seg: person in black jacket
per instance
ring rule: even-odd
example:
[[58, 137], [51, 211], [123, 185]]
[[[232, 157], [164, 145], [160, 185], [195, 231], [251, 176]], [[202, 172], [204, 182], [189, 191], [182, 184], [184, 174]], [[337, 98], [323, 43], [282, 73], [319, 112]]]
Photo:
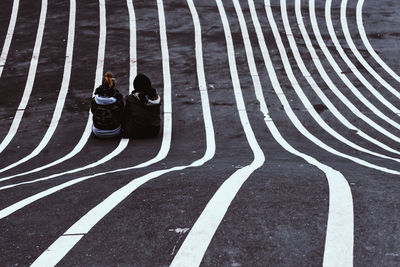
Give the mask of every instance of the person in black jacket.
[[95, 94], [91, 102], [91, 110], [93, 114], [93, 125], [92, 129], [93, 133], [96, 137], [103, 138], [111, 138], [119, 136], [121, 132], [122, 128], [122, 120], [124, 105], [123, 97], [115, 87], [115, 81], [112, 76], [111, 72], [106, 72], [101, 85], [95, 90]]
[[123, 119], [123, 136], [130, 138], [145, 138], [157, 136], [160, 130], [160, 112], [161, 98], [152, 86], [149, 78], [143, 74], [138, 74], [134, 81], [134, 91], [129, 95], [125, 97], [125, 107]]

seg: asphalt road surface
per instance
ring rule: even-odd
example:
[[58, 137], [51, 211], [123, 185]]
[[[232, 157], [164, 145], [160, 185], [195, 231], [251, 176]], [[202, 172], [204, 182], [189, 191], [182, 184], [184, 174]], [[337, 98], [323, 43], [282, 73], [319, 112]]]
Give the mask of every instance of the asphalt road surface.
[[[0, 14], [0, 266], [214, 266], [400, 266], [400, 260], [400, 48], [400, 2], [393, 0], [308, 0], [252, 0], [244, 1], [156, 0], [152, 1], [96, 0], [2, 0]], [[162, 130], [157, 138], [137, 140], [119, 139], [101, 140], [91, 137], [90, 100], [105, 71], [111, 71], [116, 78], [119, 91], [126, 96], [133, 88], [132, 80], [139, 72], [149, 76], [162, 98]]]

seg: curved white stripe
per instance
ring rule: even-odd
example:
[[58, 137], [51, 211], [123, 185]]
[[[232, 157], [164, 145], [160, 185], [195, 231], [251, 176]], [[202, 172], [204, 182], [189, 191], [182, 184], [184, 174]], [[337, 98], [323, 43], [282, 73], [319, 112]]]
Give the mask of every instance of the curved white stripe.
[[[67, 174], [71, 174], [100, 165], [110, 160], [122, 152], [127, 146], [129, 142], [129, 139], [122, 139], [117, 148], [109, 154], [97, 161], [88, 165], [82, 167], [67, 171], [40, 178], [30, 181], [0, 187], [0, 191], [6, 189], [21, 185], [28, 184], [51, 179]], [[129, 12], [130, 30], [130, 68], [129, 77], [135, 77], [137, 72], [136, 59], [136, 28], [135, 15], [132, 3], [130, 0], [127, 0], [127, 4]], [[0, 178], [0, 182], [8, 180], [12, 178], [20, 176], [44, 169], [43, 167], [37, 169], [26, 172], [2, 178]]]
[[[31, 181], [23, 182], [0, 187], [0, 190], [3, 190], [22, 185], [27, 184], [38, 182], [55, 178], [63, 175], [75, 173], [87, 169], [92, 168], [99, 165], [104, 163], [110, 160], [116, 156], [124, 150], [128, 144], [129, 139], [122, 139], [117, 148], [112, 152], [101, 159], [95, 162], [85, 166], [71, 170], [36, 179]], [[163, 144], [157, 156], [151, 160], [140, 164], [136, 166], [127, 168], [121, 169], [119, 171], [148, 166], [166, 157], [169, 150], [169, 146], [171, 137], [171, 113], [165, 112], [164, 126]], [[131, 37], [136, 35], [136, 24], [133, 18], [135, 18], [133, 6], [131, 0], [127, 0], [127, 2], [130, 18], [130, 22], [131, 36], [130, 41], [135, 43], [131, 43], [130, 64], [130, 77], [135, 77], [136, 75], [137, 64], [136, 63], [136, 37]], [[170, 86], [166, 86], [164, 94], [170, 94]], [[4, 181], [16, 176], [16, 175], [8, 177], [0, 179], [0, 181]], [[164, 106], [170, 107], [170, 104], [166, 103]], [[91, 175], [90, 178], [95, 177]], [[165, 82], [169, 82], [168, 80]]]
[[207, 148], [204, 157], [196, 162], [193, 166], [201, 166], [207, 161], [214, 157], [216, 148], [215, 139], [214, 126], [213, 128], [211, 113], [208, 94], [206, 81], [204, 69], [203, 52], [202, 43], [201, 26], [197, 11], [192, 0], [187, 1], [192, 18], [194, 26], [195, 41], [196, 63], [196, 67], [199, 86], [201, 97], [203, 116], [205, 124], [206, 140]]
[[[400, 110], [388, 101], [368, 82], [358, 70], [356, 66], [353, 64], [344, 51], [337, 37], [332, 23], [331, 14], [331, 0], [327, 0], [325, 6], [325, 18], [328, 30], [333, 43], [339, 54], [343, 60], [345, 62], [352, 72], [361, 82], [379, 101], [396, 114], [400, 114]], [[353, 84], [349, 85], [346, 83], [354, 94], [369, 108], [376, 114], [398, 129], [400, 129], [400, 124], [390, 118], [384, 114], [379, 110], [369, 101], [365, 98]], [[323, 51], [327, 50], [326, 46], [321, 48]], [[340, 77], [346, 76], [341, 74]], [[315, 0], [311, 0], [312, 2]]]
[[[400, 138], [398, 138], [374, 122], [366, 116], [362, 114], [360, 110], [352, 104], [340, 90], [335, 85], [325, 70], [313, 46], [307, 31], [305, 27], [301, 11], [301, 1], [297, 0], [295, 8], [297, 22], [303, 38], [318, 72], [328, 87], [353, 113], [372, 127], [395, 140], [400, 141]], [[339, 118], [342, 123], [349, 129], [357, 131], [357, 134], [374, 144], [388, 151], [396, 154], [400, 154], [400, 152], [371, 137], [359, 129], [347, 120], [336, 108], [315, 82], [306, 70], [304, 75], [307, 81], [310, 83], [311, 87], [323, 102], [334, 115]]]
[[[5, 217], [26, 206], [38, 200], [65, 188], [86, 180], [103, 175], [136, 169], [146, 167], [159, 161], [166, 157], [170, 148], [172, 128], [171, 100], [171, 89], [170, 78], [164, 76], [170, 76], [168, 48], [162, 48], [162, 57], [166, 59], [161, 62], [163, 62], [164, 84], [164, 117], [163, 138], [161, 147], [156, 157], [150, 160], [135, 166], [98, 173], [88, 176], [80, 177], [49, 189], [19, 201], [8, 207], [0, 211], [0, 219]], [[214, 154], [215, 148], [215, 144], [212, 144], [210, 138], [214, 136], [211, 117], [206, 124], [206, 129], [212, 132], [212, 134], [207, 134], [207, 155]], [[120, 146], [126, 141], [121, 140], [120, 145], [116, 148], [117, 152], [108, 155], [102, 159], [102, 163], [110, 159], [125, 148], [124, 146]], [[166, 35], [162, 33], [161, 40], [163, 46], [167, 46]], [[164, 24], [160, 24], [160, 31], [166, 31]], [[55, 178], [50, 176], [39, 179], [40, 181]], [[208, 100], [207, 92], [203, 92], [201, 97], [207, 97], [207, 104]], [[10, 188], [16, 185], [2, 187], [2, 189]], [[88, 120], [88, 127], [92, 126], [89, 122], [93, 120]], [[205, 87], [205, 80], [200, 86]], [[211, 113], [206, 110], [204, 112], [206, 115]], [[91, 128], [90, 127], [88, 132], [90, 134]], [[203, 75], [198, 77], [204, 77], [204, 73]], [[193, 163], [198, 164], [199, 162]]]
[[[278, 39], [278, 47], [281, 46], [280, 51], [285, 70], [293, 88], [307, 110], [316, 122], [326, 131], [335, 138], [349, 146], [355, 149], [375, 156], [400, 162], [400, 159], [387, 156], [370, 150], [360, 146], [349, 140], [337, 132], [329, 125], [321, 117], [315, 110], [312, 104], [307, 97], [298, 82], [294, 74], [285, 49], [283, 43]], [[289, 22], [289, 20], [286, 8], [286, 0], [281, 0], [281, 12], [284, 26], [287, 38], [297, 64], [300, 70], [312, 89], [314, 90], [335, 116], [339, 116], [341, 122], [350, 129], [359, 131], [361, 131], [344, 118], [344, 117], [335, 107], [324, 94], [312, 77], [306, 68], [304, 63], [298, 50], [296, 41], [294, 38]]]
[[[265, 122], [274, 137], [283, 148], [292, 153], [304, 159], [311, 164], [317, 167], [324, 172], [328, 181], [329, 189], [329, 211], [327, 225], [327, 230], [325, 243], [324, 260], [324, 266], [329, 266], [333, 263], [337, 263], [341, 266], [352, 266], [354, 225], [353, 204], [351, 192], [350, 188], [344, 176], [339, 172], [326, 165], [321, 163], [314, 158], [295, 149], [282, 137], [274, 123], [270, 118], [268, 114], [267, 107], [262, 91], [261, 86], [255, 86], [256, 96], [260, 103], [260, 108], [265, 117]], [[252, 19], [257, 35], [259, 45], [261, 49], [265, 65], [270, 79], [275, 91], [282, 91], [271, 59], [269, 53], [253, 2], [252, 0], [248, 0]], [[270, 5], [269, 1], [265, 1], [265, 6], [266, 10], [270, 9]], [[269, 18], [273, 19], [272, 12]]]
[[58, 125], [62, 112], [67, 94], [68, 92], [71, 73], [75, 32], [75, 21], [76, 5], [75, 0], [70, 0], [70, 7], [69, 22], [68, 37], [66, 51], [65, 63], [63, 77], [61, 86], [55, 109], [53, 115], [52, 119], [48, 128], [44, 136], [39, 144], [30, 154], [14, 163], [13, 163], [2, 169], [0, 169], [0, 173], [15, 167], [33, 158], [39, 154], [43, 150], [50, 140], [54, 133]]
[[[61, 163], [73, 157], [81, 151], [86, 144], [91, 134], [92, 128], [92, 114], [90, 110], [86, 126], [80, 140], [79, 141], [72, 151], [63, 157], [46, 165], [21, 173], [1, 178], [0, 177], [0, 182], [8, 180], [17, 177], [36, 172], [46, 169]], [[104, 1], [99, 1], [99, 21], [100, 26], [99, 41], [97, 61], [95, 82], [94, 85], [93, 94], [98, 84], [100, 84], [102, 80], [104, 62], [106, 38], [106, 13]], [[39, 181], [54, 178], [67, 173], [72, 173], [97, 166], [109, 160], [122, 152], [127, 145], [129, 140], [121, 140], [118, 147], [112, 152], [96, 162], [67, 172], [60, 173], [45, 177], [40, 178], [35, 181]], [[136, 66], [130, 65], [130, 75], [136, 75]], [[132, 32], [136, 32], [135, 24], [131, 23], [131, 36]], [[136, 54], [131, 54], [132, 57], [130, 61], [133, 62], [132, 58], [136, 58]], [[136, 43], [131, 43], [131, 47], [136, 45]], [[14, 187], [11, 185], [4, 188]], [[136, 50], [131, 48], [131, 52]], [[2, 169], [0, 172], [6, 170]], [[6, 169], [11, 169], [7, 167]]]
[[[322, 163], [314, 158], [295, 149], [282, 137], [274, 123], [270, 118], [268, 113], [263, 112], [265, 117], [265, 122], [277, 142], [289, 152], [301, 157], [309, 163], [317, 167], [325, 173], [329, 187], [329, 208], [323, 265], [329, 267], [332, 263], [336, 263], [341, 266], [352, 266], [352, 260], [354, 242], [353, 238], [354, 234], [354, 225], [353, 202], [350, 188], [345, 178], [341, 173]], [[258, 40], [262, 53], [265, 65], [272, 84], [278, 92], [282, 90], [269, 54], [255, 8], [252, 0], [248, 0], [253, 23], [254, 24]], [[267, 110], [267, 108], [261, 88], [257, 86], [254, 88], [258, 91], [257, 98], [260, 102], [261, 111]], [[269, 1], [264, 4], [269, 6]]]
[[[400, 175], [399, 171], [390, 169], [373, 164], [366, 161], [341, 152], [331, 147], [323, 142], [308, 131], [295, 114], [290, 105], [284, 93], [281, 89], [275, 91], [283, 106], [285, 111], [289, 118], [297, 129], [308, 139], [323, 149], [333, 154], [350, 160], [356, 163], [364, 166], [370, 168], [378, 170], [384, 172], [393, 174]], [[275, 22], [269, 2], [269, 0], [266, 0], [265, 8], [267, 13], [267, 16], [271, 26], [277, 45], [279, 51], [283, 62], [288, 61], [286, 54], [285, 46], [283, 44], [279, 31]], [[287, 68], [287, 64], [283, 64], [287, 73], [290, 73], [290, 69]], [[296, 87], [296, 84], [292, 85]]]
[[121, 153], [127, 146], [129, 142], [129, 139], [123, 138], [120, 142], [117, 148], [107, 155], [105, 156], [101, 159], [97, 161], [79, 168], [77, 168], [63, 172], [54, 174], [44, 177], [33, 180], [5, 186], [1, 187], [0, 186], [0, 191], [22, 185], [34, 183], [51, 179], [65, 175], [74, 173], [94, 167], [102, 164], [110, 160]]
[[31, 94], [36, 73], [40, 52], [45, 24], [47, 9], [47, 0], [42, 0], [41, 10], [38, 28], [35, 43], [32, 57], [28, 74], [27, 80], [22, 98], [19, 105], [11, 125], [9, 130], [6, 136], [2, 141], [0, 145], [0, 153], [6, 148], [11, 141], [15, 135], [18, 129], [24, 113], [26, 107]]
[[[330, 201], [327, 231], [323, 263], [324, 266], [352, 266], [353, 262], [353, 245], [354, 247], [353, 235], [354, 221], [352, 197], [350, 188], [343, 175], [336, 171], [332, 172], [333, 170], [329, 171], [326, 166], [322, 166], [321, 170], [324, 170], [327, 175], [329, 186]], [[281, 12], [286, 33], [288, 37], [291, 48], [295, 56], [298, 65], [306, 79], [310, 82], [307, 71], [306, 71], [292, 34], [286, 9], [286, 0], [281, 0]], [[285, 68], [290, 80], [295, 78], [291, 69]], [[354, 148], [359, 149], [359, 146], [346, 143]], [[296, 0], [296, 8], [299, 7], [300, 1]], [[293, 87], [297, 87], [299, 85], [292, 83]], [[286, 54], [283, 61], [286, 65]], [[283, 42], [277, 45], [283, 47]], [[312, 84], [317, 84], [312, 79]], [[363, 148], [360, 150], [366, 152]], [[367, 153], [375, 154], [368, 151]]]
[[[351, 35], [349, 31], [346, 13], [347, 11], [347, 6], [348, 0], [342, 0], [340, 10], [340, 16], [343, 32], [347, 43], [350, 48], [357, 59], [370, 74], [381, 84], [395, 96], [400, 100], [400, 93], [382, 78], [371, 66], [364, 58], [358, 50], [353, 41]], [[398, 114], [399, 109], [398, 109], [391, 104], [393, 106], [392, 111]], [[372, 87], [369, 82], [367, 85]], [[376, 89], [375, 92], [379, 93]]]
[[[366, 105], [372, 112], [380, 117], [389, 123], [394, 120], [392, 120], [386, 116], [370, 103], [350, 81], [345, 75], [341, 73], [342, 71], [329, 51], [321, 35], [317, 21], [315, 10], [315, 0], [310, 0], [309, 5], [310, 19], [314, 34], [319, 46], [332, 67], [339, 77], [346, 85], [356, 97]], [[309, 43], [308, 48], [311, 54], [315, 64], [317, 65], [317, 69], [325, 80], [332, 91], [353, 113], [383, 134], [396, 142], [400, 142], [400, 138], [396, 136], [379, 125], [366, 116], [347, 99], [337, 88], [331, 80], [328, 80], [328, 76], [322, 72], [323, 67], [319, 68], [318, 65], [322, 66], [319, 61], [319, 59], [317, 63], [318, 56], [315, 51], [312, 47], [311, 43]], [[305, 30], [304, 31], [303, 37], [307, 34]], [[302, 21], [301, 16], [297, 19]], [[302, 29], [303, 25], [299, 28]]]
[[14, 32], [15, 27], [18, 13], [19, 5], [19, 0], [14, 0], [13, 3], [12, 11], [8, 28], [6, 37], [4, 43], [1, 55], [0, 56], [0, 77], [1, 77], [8, 54], [10, 46]]
[[388, 72], [393, 78], [399, 82], [400, 82], [400, 76], [396, 73], [386, 64], [384, 60], [379, 56], [371, 45], [367, 36], [363, 23], [363, 14], [362, 16], [363, 10], [364, 0], [359, 0], [357, 4], [356, 11], [357, 24], [359, 31], [360, 36], [364, 44], [364, 45], [370, 54], [386, 72]]
[[[72, 226], [60, 237], [34, 262], [32, 266], [53, 265], [59, 262], [72, 247], [98, 222], [123, 200], [133, 192], [137, 188], [146, 182], [168, 172], [180, 170], [191, 167], [201, 166], [206, 160], [206, 158], [210, 158], [214, 155], [215, 143], [211, 117], [205, 117], [210, 114], [208, 96], [205, 87], [201, 92], [202, 101], [206, 101], [207, 105], [201, 105], [209, 111], [203, 113], [206, 125], [207, 137], [207, 150], [204, 156], [200, 159], [187, 166], [176, 167], [166, 170], [161, 170], [153, 172], [132, 181], [128, 184], [115, 192], [89, 212]], [[159, 16], [161, 41], [164, 47], [163, 51], [168, 53], [166, 35], [162, 32], [162, 28], [165, 31], [165, 20], [162, 0], [157, 0]], [[198, 78], [205, 78], [204, 73], [203, 66], [197, 64]], [[196, 35], [196, 58], [201, 52], [201, 43], [198, 42], [199, 35]], [[163, 60], [163, 70], [170, 70], [164, 64], [169, 63]], [[168, 76], [171, 74], [164, 72], [164, 76]], [[202, 79], [202, 84], [206, 85], [205, 80]], [[169, 56], [163, 54], [163, 56]]]
[[[236, 65], [235, 52], [228, 20], [225, 11], [223, 4], [220, 0], [216, 0], [223, 26], [227, 46], [227, 50], [230, 70], [237, 107], [244, 130], [254, 156], [253, 162], [232, 174], [221, 186], [216, 192], [208, 203], [188, 234], [173, 260], [170, 267], [181, 266], [199, 266], [206, 250], [232, 201], [243, 184], [255, 170], [262, 166], [265, 160], [264, 154], [259, 146], [249, 122], [241, 90], [240, 82]], [[244, 22], [243, 15], [239, 13], [240, 25], [243, 33], [245, 29], [243, 27]], [[238, 12], [239, 5], [237, 1], [234, 1], [235, 9]], [[253, 62], [254, 58], [248, 56], [248, 60]]]

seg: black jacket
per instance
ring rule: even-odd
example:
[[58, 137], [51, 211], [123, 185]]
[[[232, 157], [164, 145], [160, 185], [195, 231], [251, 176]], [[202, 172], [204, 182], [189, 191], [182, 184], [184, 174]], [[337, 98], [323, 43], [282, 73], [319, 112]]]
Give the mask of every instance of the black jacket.
[[92, 99], [91, 104], [91, 110], [93, 114], [93, 122], [95, 127], [102, 130], [112, 130], [116, 128], [121, 125], [124, 107], [123, 97], [118, 90], [114, 89], [104, 88], [103, 86], [99, 86], [95, 91], [95, 95]]
[[142, 102], [135, 94], [131, 94], [125, 97], [125, 107], [123, 119], [123, 136], [130, 138], [140, 138], [153, 137], [157, 135], [160, 129], [160, 125], [161, 121], [160, 116], [160, 110], [161, 102], [159, 98], [154, 104], [154, 101], [148, 101]]

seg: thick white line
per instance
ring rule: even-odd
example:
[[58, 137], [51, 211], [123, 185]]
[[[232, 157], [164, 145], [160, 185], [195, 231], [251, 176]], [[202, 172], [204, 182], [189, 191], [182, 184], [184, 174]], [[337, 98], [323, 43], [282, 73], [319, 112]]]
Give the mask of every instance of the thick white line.
[[26, 107], [31, 94], [36, 73], [40, 52], [45, 24], [47, 9], [47, 0], [42, 0], [41, 10], [38, 28], [32, 57], [28, 74], [27, 80], [22, 98], [19, 105], [11, 125], [9, 130], [6, 136], [2, 141], [0, 145], [0, 154], [6, 148], [11, 141], [15, 135], [18, 129], [24, 113]]
[[[310, 156], [296, 150], [283, 138], [269, 115], [255, 65], [250, 69], [253, 70], [252, 77], [256, 78], [255, 87], [257, 99], [260, 101], [260, 109], [263, 113], [265, 117], [265, 122], [277, 142], [285, 149], [289, 152], [302, 158], [311, 164], [317, 167], [325, 173], [329, 187], [329, 208], [324, 256], [324, 266], [328, 266], [334, 262], [338, 266], [352, 266], [354, 225], [353, 204], [351, 192], [350, 188], [345, 178], [341, 173], [322, 163]], [[254, 5], [253, 0], [248, 0], [250, 12], [257, 36], [259, 45], [261, 49], [265, 65], [272, 84], [276, 92], [282, 92], [282, 90], [273, 65], [269, 53]], [[265, 1], [265, 8], [270, 10], [270, 5], [269, 1]], [[250, 50], [252, 44], [247, 44]], [[273, 19], [272, 12], [269, 17]], [[247, 28], [246, 31], [242, 30], [247, 33]]]
[[[347, 0], [342, 0], [341, 4], [340, 13], [340, 17], [344, 36], [349, 47], [357, 59], [370, 74], [381, 84], [388, 90], [397, 98], [400, 99], [400, 93], [382, 78], [370, 65], [359, 52], [352, 39], [351, 35], [349, 31], [346, 13], [347, 9]], [[369, 83], [367, 81], [361, 74], [357, 71], [362, 79], [366, 82], [366, 86], [371, 87], [379, 94], [379, 92]], [[391, 110], [397, 114], [399, 109], [395, 107]], [[351, 63], [350, 68], [355, 65], [349, 60], [348, 62]]]
[[12, 11], [8, 28], [6, 37], [3, 46], [2, 52], [0, 56], [0, 77], [1, 77], [8, 54], [10, 46], [14, 32], [15, 27], [18, 13], [19, 5], [19, 0], [14, 0], [13, 3]]
[[[301, 11], [301, 0], [296, 0], [296, 4], [295, 9], [297, 22], [308, 50], [315, 65], [317, 70], [326, 84], [335, 95], [358, 117], [366, 122], [367, 124], [396, 141], [400, 141], [400, 139], [389, 132], [374, 122], [366, 116], [362, 114], [360, 110], [352, 104], [340, 90], [335, 85], [326, 72], [315, 50], [305, 27]], [[350, 123], [336, 108], [330, 101], [329, 99], [312, 79], [312, 76], [305, 72], [308, 75], [304, 75], [306, 79], [310, 83], [311, 87], [333, 114], [340, 119], [341, 122], [348, 128], [357, 131], [358, 135], [380, 147], [388, 151], [396, 154], [400, 154], [400, 152], [394, 149], [371, 137]]]
[[[202, 101], [206, 101], [207, 105], [203, 104], [202, 107], [208, 109], [203, 115], [205, 122], [205, 128], [207, 132], [207, 149], [205, 155], [200, 159], [187, 166], [182, 166], [176, 167], [166, 170], [161, 170], [153, 172], [132, 181], [125, 186], [116, 191], [89, 212], [72, 226], [60, 237], [34, 262], [32, 266], [52, 266], [58, 263], [75, 245], [83, 236], [89, 232], [91, 228], [137, 188], [148, 181], [169, 172], [180, 170], [190, 167], [195, 167], [200, 166], [207, 160], [213, 157], [215, 149], [215, 142], [211, 117], [205, 117], [210, 115], [208, 96], [205, 86], [201, 92]], [[163, 52], [163, 65], [164, 76], [170, 76], [169, 67], [165, 64], [169, 65], [169, 61], [164, 60], [164, 57], [169, 59], [165, 25], [165, 20], [162, 0], [157, 1], [160, 24], [160, 29], [161, 43], [164, 47]], [[198, 78], [202, 80], [200, 87], [206, 85], [204, 78], [204, 72], [203, 67], [197, 64], [198, 70]], [[198, 35], [196, 35], [196, 58], [201, 52], [201, 44], [198, 43]], [[165, 86], [170, 86], [170, 84], [165, 84]], [[76, 238], [68, 238], [74, 236]], [[165, 80], [170, 81], [170, 79]]]
[[[173, 260], [170, 267], [181, 266], [199, 266], [206, 250], [210, 243], [218, 227], [226, 213], [232, 201], [243, 184], [255, 170], [262, 166], [265, 160], [264, 154], [258, 144], [248, 118], [241, 90], [240, 82], [236, 65], [235, 52], [228, 20], [225, 11], [223, 4], [220, 0], [216, 0], [223, 26], [227, 47], [227, 51], [231, 76], [235, 97], [240, 118], [242, 124], [248, 141], [253, 153], [254, 158], [252, 163], [233, 173], [221, 186], [216, 192], [208, 203], [188, 234]], [[235, 9], [237, 4], [235, 0]]]
[[58, 125], [62, 112], [67, 94], [68, 92], [71, 73], [75, 32], [75, 25], [76, 5], [75, 0], [70, 0], [70, 6], [69, 23], [68, 36], [65, 61], [63, 77], [61, 86], [55, 109], [53, 115], [52, 119], [48, 128], [44, 136], [38, 146], [27, 156], [21, 159], [14, 163], [7, 166], [0, 170], [0, 173], [15, 167], [33, 158], [39, 154], [43, 150], [50, 140], [54, 133]]
[[364, 45], [370, 54], [379, 64], [383, 69], [390, 74], [393, 78], [399, 82], [400, 82], [400, 76], [392, 70], [376, 52], [370, 43], [366, 33], [365, 30], [363, 23], [363, 14], [362, 16], [363, 10], [364, 0], [359, 0], [357, 4], [356, 11], [357, 24], [360, 36], [364, 44]]
[[[342, 71], [331, 54], [324, 41], [321, 35], [317, 21], [315, 11], [315, 4], [314, 0], [309, 0], [309, 7], [310, 17], [311, 23], [315, 37], [322, 51], [332, 67], [338, 76], [346, 85], [355, 96], [362, 102], [375, 114], [392, 125], [397, 124], [385, 115], [380, 111], [361, 94], [359, 90], [355, 87], [345, 75], [341, 73]], [[354, 113], [373, 127], [377, 129], [383, 134], [395, 141], [400, 143], [400, 138], [394, 135], [370, 119], [366, 116], [349, 101], [339, 91], [333, 83], [328, 83], [333, 92], [345, 103], [347, 107], [351, 109], [353, 113]], [[313, 60], [319, 58], [314, 51], [309, 49], [312, 54]], [[303, 19], [298, 17], [298, 21]], [[316, 69], [320, 70], [319, 68]]]
[[[398, 109], [388, 101], [366, 80], [358, 70], [347, 56], [342, 47], [337, 37], [332, 23], [331, 14], [331, 0], [327, 0], [325, 6], [325, 18], [328, 30], [333, 43], [339, 54], [343, 60], [354, 74], [362, 83], [377, 99], [394, 113], [399, 115], [400, 110]], [[376, 114], [398, 129], [400, 129], [400, 124], [390, 118], [384, 114], [379, 110], [361, 94], [357, 88], [351, 84], [351, 86], [348, 85], [352, 92], [369, 108]], [[328, 50], [326, 46], [321, 48], [323, 51]], [[345, 76], [345, 75], [337, 73], [341, 77]], [[310, 1], [314, 3], [314, 0]]]

